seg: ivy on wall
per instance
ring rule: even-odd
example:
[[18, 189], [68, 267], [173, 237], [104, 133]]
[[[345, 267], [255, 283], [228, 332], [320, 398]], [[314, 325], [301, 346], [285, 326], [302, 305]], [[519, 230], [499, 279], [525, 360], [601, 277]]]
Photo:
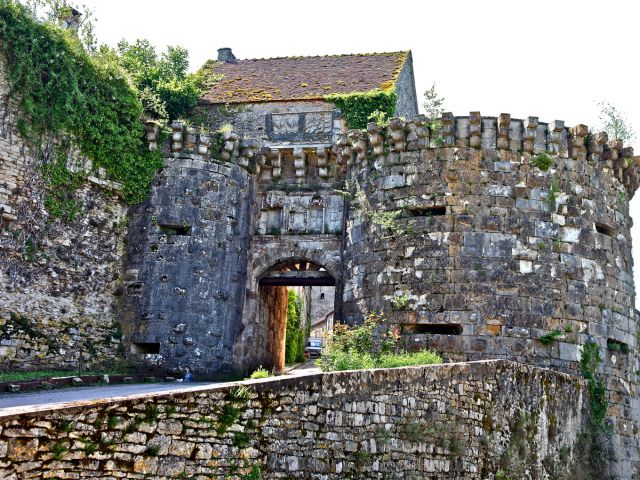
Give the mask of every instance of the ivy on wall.
[[340, 110], [348, 128], [353, 129], [364, 129], [371, 120], [373, 114], [381, 115], [384, 114], [385, 118], [390, 118], [395, 114], [396, 100], [396, 94], [395, 89], [385, 90], [375, 89], [368, 92], [361, 93], [337, 94], [333, 94], [325, 96], [325, 100], [331, 102]]
[[[13, 0], [0, 0], [0, 27], [1, 51], [7, 66], [6, 73], [11, 96], [18, 99], [23, 115], [18, 124], [19, 132], [36, 146], [46, 135], [62, 139], [72, 138], [82, 154], [92, 160], [94, 167], [103, 167], [110, 178], [122, 184], [124, 200], [131, 204], [140, 202], [147, 197], [150, 183], [156, 171], [162, 164], [160, 152], [150, 152], [143, 138], [144, 130], [140, 120], [142, 113], [141, 103], [122, 69], [112, 60], [105, 56], [89, 56], [74, 33], [49, 24], [43, 24], [34, 20], [25, 7]], [[60, 168], [58, 177], [64, 173]]]

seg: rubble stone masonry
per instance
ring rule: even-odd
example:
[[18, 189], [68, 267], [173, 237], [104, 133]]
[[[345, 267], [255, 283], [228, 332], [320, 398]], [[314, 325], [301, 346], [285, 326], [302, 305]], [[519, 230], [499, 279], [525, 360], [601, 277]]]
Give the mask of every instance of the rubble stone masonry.
[[[118, 186], [89, 174], [87, 183], [74, 194], [81, 212], [73, 221], [65, 222], [51, 217], [44, 207], [45, 193], [41, 162], [41, 152], [36, 151], [19, 133], [16, 127], [19, 118], [14, 100], [9, 97], [8, 86], [3, 75], [4, 64], [0, 61], [0, 371], [89, 368], [98, 366], [113, 367], [121, 357], [121, 328], [117, 318], [117, 305], [126, 231], [126, 206], [110, 189]], [[51, 139], [43, 147], [50, 149], [54, 143]]]
[[244, 382], [240, 385], [201, 386], [190, 391], [138, 396], [130, 399], [84, 402], [73, 406], [22, 413], [0, 413], [0, 476], [7, 480], [47, 478], [156, 479], [191, 478], [410, 479], [478, 479], [509, 478], [561, 478], [576, 460], [576, 439], [588, 415], [588, 394], [583, 381], [565, 374], [506, 361], [491, 361], [382, 370], [346, 372]]

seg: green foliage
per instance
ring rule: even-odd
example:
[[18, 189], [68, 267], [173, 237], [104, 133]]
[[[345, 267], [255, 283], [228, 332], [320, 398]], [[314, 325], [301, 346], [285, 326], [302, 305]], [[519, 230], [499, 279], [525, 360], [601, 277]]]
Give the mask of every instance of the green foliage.
[[160, 444], [149, 444], [146, 449], [145, 453], [150, 456], [157, 456], [160, 450], [161, 446]]
[[59, 430], [64, 433], [69, 433], [73, 430], [75, 426], [74, 422], [67, 420], [65, 420], [60, 423]]
[[[123, 184], [123, 196], [128, 203], [140, 203], [148, 194], [148, 187], [156, 170], [162, 165], [160, 152], [149, 152], [143, 138], [144, 130], [140, 121], [142, 106], [122, 69], [107, 56], [89, 56], [76, 36], [50, 23], [41, 24], [34, 20], [27, 9], [14, 0], [0, 0], [0, 34], [2, 38], [2, 52], [7, 64], [6, 73], [11, 95], [18, 99], [23, 115], [18, 125], [22, 135], [37, 145], [45, 135], [73, 140], [83, 154], [92, 160], [95, 167], [103, 167], [110, 178]], [[60, 216], [73, 216], [73, 208], [68, 204], [59, 209]]]
[[36, 258], [36, 253], [38, 248], [35, 242], [31, 239], [27, 239], [24, 245], [23, 253], [24, 252], [23, 258], [28, 262], [31, 263], [35, 262]]
[[229, 392], [229, 397], [232, 401], [239, 402], [245, 402], [251, 398], [251, 389], [244, 385], [240, 385]]
[[437, 121], [437, 119], [441, 117], [444, 111], [444, 98], [439, 96], [436, 90], [436, 85], [434, 82], [431, 87], [424, 92], [424, 101], [423, 105], [425, 112], [426, 116], [432, 124]]
[[68, 450], [66, 445], [61, 441], [59, 441], [54, 443], [51, 449], [52, 454], [54, 460], [61, 460], [64, 453]]
[[166, 51], [159, 55], [149, 41], [144, 39], [139, 39], [131, 44], [124, 40], [120, 41], [114, 50], [102, 45], [100, 55], [111, 59], [122, 67], [129, 75], [133, 84], [139, 93], [143, 108], [143, 114], [147, 117], [159, 120], [169, 121], [188, 116], [195, 105], [200, 94], [204, 79], [204, 73], [188, 73], [188, 50], [178, 46], [169, 46]]
[[554, 212], [556, 208], [556, 195], [559, 191], [559, 187], [556, 179], [552, 177], [549, 193], [548, 199], [549, 203], [549, 208], [550, 212]]
[[[428, 122], [429, 129], [436, 134], [442, 127], [442, 123], [441, 118], [444, 112], [444, 98], [439, 96], [436, 90], [436, 85], [434, 82], [431, 87], [424, 92], [424, 101], [423, 105]], [[442, 135], [438, 134], [434, 139], [436, 146], [440, 147], [444, 145], [444, 139]]]
[[611, 351], [617, 352], [621, 350], [621, 344], [616, 342], [608, 342], [607, 348]]
[[[31, 319], [25, 316], [11, 312], [9, 318], [4, 324], [0, 326], [0, 337], [9, 338], [17, 333], [23, 333], [34, 339], [41, 339], [47, 346], [49, 352], [56, 352], [61, 348], [57, 338], [51, 336], [46, 331], [42, 329]], [[35, 245], [32, 243], [34, 250], [25, 252], [26, 258], [29, 262], [29, 256], [35, 256]], [[34, 373], [25, 373], [21, 374], [17, 373], [12, 377], [10, 373], [5, 378], [13, 378], [17, 379], [21, 375], [31, 375]]]
[[409, 353], [397, 349], [397, 343], [399, 339], [399, 328], [384, 324], [384, 318], [377, 314], [373, 313], [368, 315], [362, 325], [350, 327], [342, 324], [335, 325], [333, 335], [329, 340], [322, 357], [315, 362], [324, 371], [330, 371], [351, 370], [373, 368], [391, 368], [403, 366], [441, 363], [442, 359], [436, 353], [426, 350]]
[[624, 113], [619, 110], [616, 106], [608, 102], [601, 101], [597, 103], [600, 110], [599, 115], [599, 119], [601, 123], [601, 128], [607, 133], [610, 140], [620, 139], [626, 142], [635, 140], [636, 135], [633, 127]]
[[226, 404], [221, 411], [218, 416], [218, 424], [215, 431], [219, 434], [225, 433], [236, 421], [240, 417], [241, 413], [240, 409], [239, 409], [231, 404]]
[[80, 205], [74, 196], [74, 191], [81, 187], [85, 180], [84, 175], [70, 172], [66, 166], [67, 161], [64, 149], [57, 149], [53, 161], [43, 164], [43, 175], [46, 181], [46, 193], [44, 203], [45, 207], [51, 216], [61, 219], [68, 222], [73, 221], [80, 211]]
[[113, 428], [118, 424], [119, 420], [118, 416], [114, 414], [109, 414], [107, 421], [107, 424], [109, 428]]
[[127, 424], [123, 430], [123, 434], [130, 434], [135, 432], [142, 423], [143, 419], [140, 417], [136, 417], [129, 422]]
[[234, 432], [232, 440], [232, 444], [237, 447], [240, 448], [244, 448], [249, 445], [250, 441], [250, 435], [245, 432], [241, 432], [237, 431], [239, 432]]
[[536, 167], [542, 171], [547, 171], [554, 162], [553, 158], [545, 153], [541, 153], [531, 159], [530, 164]]
[[409, 298], [407, 294], [403, 292], [401, 295], [395, 297], [392, 302], [394, 310], [398, 310], [399, 311], [407, 309], [407, 308], [409, 304]]
[[88, 456], [92, 454], [97, 451], [98, 447], [99, 446], [95, 443], [87, 439], [80, 439], [83, 444], [83, 445], [82, 449], [86, 456]]
[[376, 362], [376, 368], [393, 368], [405, 366], [437, 364], [442, 363], [442, 359], [436, 352], [428, 350], [422, 350], [415, 352], [408, 352], [400, 351], [396, 353], [382, 354]]
[[325, 96], [325, 100], [331, 102], [340, 110], [348, 128], [353, 129], [364, 129], [369, 121], [372, 115], [381, 116], [385, 118], [389, 118], [393, 116], [395, 112], [396, 100], [396, 94], [394, 89], [386, 91], [379, 89], [374, 89], [368, 92], [361, 93], [337, 94], [333, 94]]
[[604, 381], [597, 371], [602, 359], [598, 345], [593, 342], [588, 342], [583, 345], [580, 362], [582, 375], [587, 381], [591, 406], [588, 427], [581, 434], [578, 444], [578, 456], [586, 459], [590, 469], [588, 478], [601, 479], [610, 478], [608, 471], [609, 456], [608, 451], [608, 445], [611, 434], [611, 428], [607, 426], [605, 421], [608, 405]]
[[239, 475], [238, 478], [241, 480], [261, 480], [263, 477], [259, 465], [253, 465], [248, 473]]
[[557, 341], [559, 337], [561, 337], [563, 332], [556, 330], [550, 332], [539, 337], [540, 342], [544, 345], [550, 345]]
[[398, 221], [402, 214], [402, 210], [385, 211], [381, 210], [373, 210], [370, 217], [372, 224], [380, 226], [383, 233], [383, 238], [393, 238], [408, 233], [412, 225], [410, 222], [406, 231]]
[[270, 372], [261, 366], [252, 373], [251, 374], [249, 378], [252, 379], [258, 379], [267, 378], [272, 376]]
[[378, 127], [383, 128], [387, 128], [389, 125], [390, 116], [385, 112], [379, 110], [375, 110], [368, 116], [368, 120], [375, 123]]
[[285, 345], [285, 363], [292, 363], [304, 361], [305, 332], [302, 323], [302, 301], [293, 290], [288, 290], [288, 298], [287, 319]]
[[157, 419], [159, 415], [159, 408], [157, 405], [153, 404], [148, 404], [146, 407], [145, 411], [145, 415], [143, 421], [150, 424], [157, 420]]

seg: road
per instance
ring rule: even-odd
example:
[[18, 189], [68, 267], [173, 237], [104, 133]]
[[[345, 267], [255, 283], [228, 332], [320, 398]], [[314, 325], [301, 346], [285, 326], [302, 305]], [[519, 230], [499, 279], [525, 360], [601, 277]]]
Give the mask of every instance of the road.
[[[170, 383], [153, 383], [78, 387], [0, 395], [0, 415], [8, 415], [43, 409], [68, 405], [83, 401], [129, 397], [154, 393], [164, 393], [189, 389], [203, 389], [215, 384], [219, 384], [224, 382], [200, 382], [188, 383], [172, 382]], [[297, 366], [291, 370], [287, 371], [285, 375], [307, 375], [320, 373], [320, 369], [314, 366], [312, 360]]]
[[185, 383], [172, 382], [168, 383], [125, 384], [83, 387], [64, 388], [52, 390], [0, 395], [0, 415], [34, 410], [37, 406], [56, 406], [84, 401], [110, 398], [125, 397], [134, 395], [175, 391], [212, 385], [212, 383], [197, 382], [191, 383]]

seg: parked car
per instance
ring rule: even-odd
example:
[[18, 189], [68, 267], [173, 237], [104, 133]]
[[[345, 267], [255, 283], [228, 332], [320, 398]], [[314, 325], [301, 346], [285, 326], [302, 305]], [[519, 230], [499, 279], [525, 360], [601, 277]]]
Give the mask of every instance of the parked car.
[[322, 348], [322, 340], [315, 338], [309, 338], [305, 347], [305, 356], [312, 358], [321, 356]]

